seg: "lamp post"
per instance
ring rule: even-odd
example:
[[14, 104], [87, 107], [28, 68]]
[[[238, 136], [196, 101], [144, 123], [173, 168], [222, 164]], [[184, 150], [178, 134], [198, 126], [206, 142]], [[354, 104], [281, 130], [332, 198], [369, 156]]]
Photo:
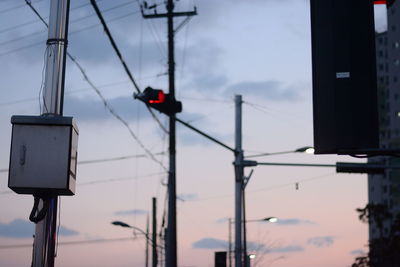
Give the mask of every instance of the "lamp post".
[[[231, 225], [235, 223], [235, 221], [230, 218], [228, 220], [228, 227], [229, 233], [228, 240], [229, 238], [228, 245], [228, 257], [229, 267], [232, 267], [232, 229]], [[264, 217], [266, 218], [258, 219], [254, 219], [250, 220], [242, 221], [243, 224], [249, 222], [269, 222], [274, 223], [278, 221], [278, 218], [276, 217]], [[245, 260], [247, 264], [248, 262], [248, 256], [256, 256], [252, 254], [251, 255], [247, 255], [247, 250], [245, 245], [244, 246], [244, 250]], [[245, 244], [246, 242], [246, 231], [243, 232], [244, 236], [243, 243]], [[248, 263], [247, 266], [249, 266]]]
[[314, 148], [310, 146], [306, 146], [293, 150], [289, 151], [277, 152], [267, 153], [263, 153], [246, 156], [244, 157], [249, 158], [266, 156], [280, 155], [283, 154], [298, 153], [302, 153], [313, 154], [314, 152]]
[[[139, 228], [135, 226], [132, 226], [124, 222], [120, 221], [114, 221], [110, 223], [117, 226], [120, 226], [126, 228], [130, 228], [138, 231], [145, 236], [146, 240], [146, 244], [151, 243], [153, 248], [153, 254], [156, 249], [155, 247], [157, 246], [155, 240], [151, 239], [149, 236], [149, 235], [148, 231], [146, 232]], [[148, 267], [148, 245], [146, 245], [146, 267]], [[156, 255], [153, 255], [153, 259], [154, 261], [154, 259]], [[153, 265], [153, 267], [155, 263], [153, 261]], [[147, 229], [148, 230], [148, 226]]]

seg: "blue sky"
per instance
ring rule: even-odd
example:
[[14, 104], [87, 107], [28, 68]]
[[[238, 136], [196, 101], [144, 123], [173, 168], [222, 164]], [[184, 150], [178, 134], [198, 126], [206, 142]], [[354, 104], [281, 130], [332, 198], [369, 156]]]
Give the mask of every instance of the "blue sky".
[[[182, 0], [177, 3], [177, 10], [191, 10], [195, 4], [199, 14], [176, 34], [176, 72], [177, 96], [183, 103], [182, 118], [233, 147], [234, 141], [234, 118], [233, 99], [235, 94], [243, 94], [244, 149], [246, 153], [286, 151], [312, 144], [311, 63], [309, 4], [306, 0], [261, 1], [225, 0]], [[337, 175], [333, 169], [268, 167], [258, 166], [247, 188], [247, 218], [254, 219], [276, 216], [282, 219], [279, 224], [248, 223], [248, 241], [262, 246], [266, 253], [259, 265], [273, 261], [273, 266], [348, 266], [367, 243], [367, 227], [358, 221], [355, 209], [364, 205], [367, 200], [366, 175]], [[61, 198], [61, 226], [75, 235], [61, 235], [60, 241], [118, 238], [131, 236], [131, 231], [113, 226], [110, 221], [120, 220], [144, 229], [152, 197], [157, 197], [159, 223], [164, 211], [166, 172], [148, 156], [112, 162], [78, 165], [76, 196]], [[228, 238], [228, 223], [216, 222], [233, 216], [233, 154], [178, 125], [177, 154], [178, 226], [179, 262], [184, 266], [212, 266], [214, 247], [208, 249], [206, 242], [226, 244]], [[31, 11], [22, 0], [14, 1], [0, 1], [0, 11], [18, 5], [22, 7], [0, 14], [0, 56], [1, 60], [0, 121], [0, 168], [8, 168], [11, 129], [10, 115], [39, 114], [39, 90], [41, 85], [46, 36], [46, 30]], [[132, 98], [134, 90], [91, 9], [86, 0], [71, 1], [69, 52], [74, 55], [114, 109], [122, 116], [147, 148], [154, 153], [166, 152], [168, 139], [143, 106]], [[142, 20], [136, 0], [103, 0], [98, 3], [121, 51], [141, 88], [148, 86], [165, 89], [167, 85], [166, 26], [163, 20]], [[76, 117], [80, 131], [78, 160], [86, 160], [143, 154], [143, 150], [124, 127], [112, 117], [71, 61], [67, 61], [65, 114]], [[118, 266], [138, 266], [144, 263], [144, 241], [139, 237], [133, 241], [86, 245], [60, 246], [56, 266], [114, 266], [110, 259], [118, 260]], [[1, 206], [0, 227], [0, 245], [32, 242], [27, 234], [22, 237], [1, 235], [2, 230], [9, 234], [22, 223], [24, 233], [33, 227], [26, 223], [34, 199], [30, 196], [4, 193], [0, 196], [2, 203], [13, 203]], [[320, 163], [356, 160], [346, 157], [291, 154], [258, 159], [262, 161]], [[19, 250], [0, 250], [0, 265], [26, 266], [30, 261], [30, 249]], [[48, 0], [32, 1], [42, 15], [48, 17]], [[7, 173], [0, 173], [0, 192], [7, 192]], [[377, 14], [379, 28], [385, 28], [384, 13], [381, 8]], [[166, 167], [169, 161], [165, 155], [156, 155]], [[13, 30], [2, 31], [25, 22], [32, 22]], [[35, 32], [41, 32], [26, 38], [10, 41]], [[162, 123], [166, 123], [166, 118], [156, 112]], [[27, 45], [31, 47], [12, 52]]]

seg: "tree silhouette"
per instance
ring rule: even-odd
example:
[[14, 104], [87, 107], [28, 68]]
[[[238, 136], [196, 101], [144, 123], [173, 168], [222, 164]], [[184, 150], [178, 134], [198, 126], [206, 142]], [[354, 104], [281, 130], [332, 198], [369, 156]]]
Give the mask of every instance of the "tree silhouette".
[[[386, 205], [380, 204], [368, 204], [363, 208], [359, 208], [355, 210], [359, 213], [359, 219], [365, 223], [374, 223], [377, 227], [380, 233], [379, 237], [371, 239], [369, 243], [369, 251], [367, 255], [357, 257], [355, 261], [352, 265], [352, 267], [396, 267], [400, 266], [400, 214], [396, 215], [394, 220], [392, 220], [393, 216]], [[384, 235], [384, 222], [390, 222], [390, 230], [388, 235]]]

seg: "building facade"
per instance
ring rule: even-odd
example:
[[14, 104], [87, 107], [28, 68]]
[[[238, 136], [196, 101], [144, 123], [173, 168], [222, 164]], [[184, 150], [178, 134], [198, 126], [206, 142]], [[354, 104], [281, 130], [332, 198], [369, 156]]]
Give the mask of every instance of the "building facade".
[[[377, 68], [379, 120], [380, 132], [380, 144], [381, 148], [400, 148], [400, 1], [396, 1], [387, 11], [388, 24], [387, 25], [387, 31], [376, 34], [376, 58]], [[372, 221], [370, 222], [369, 233], [370, 240], [389, 235], [392, 223], [396, 215], [400, 213], [400, 170], [387, 169], [384, 175], [368, 175], [368, 195], [370, 204], [382, 204], [386, 206], [393, 217], [385, 220], [381, 229]], [[391, 157], [381, 157], [377, 158], [372, 158], [368, 161], [383, 164], [387, 166], [394, 165], [400, 165], [400, 159]]]

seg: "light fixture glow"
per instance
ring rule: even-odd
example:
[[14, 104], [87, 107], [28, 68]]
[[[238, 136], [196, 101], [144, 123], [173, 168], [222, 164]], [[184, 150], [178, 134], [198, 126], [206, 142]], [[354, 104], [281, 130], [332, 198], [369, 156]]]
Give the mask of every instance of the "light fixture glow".
[[278, 221], [278, 218], [274, 217], [271, 218], [267, 221], [274, 223]]
[[310, 154], [314, 154], [315, 150], [313, 147], [309, 147], [311, 148], [307, 148], [305, 151], [305, 153]]

